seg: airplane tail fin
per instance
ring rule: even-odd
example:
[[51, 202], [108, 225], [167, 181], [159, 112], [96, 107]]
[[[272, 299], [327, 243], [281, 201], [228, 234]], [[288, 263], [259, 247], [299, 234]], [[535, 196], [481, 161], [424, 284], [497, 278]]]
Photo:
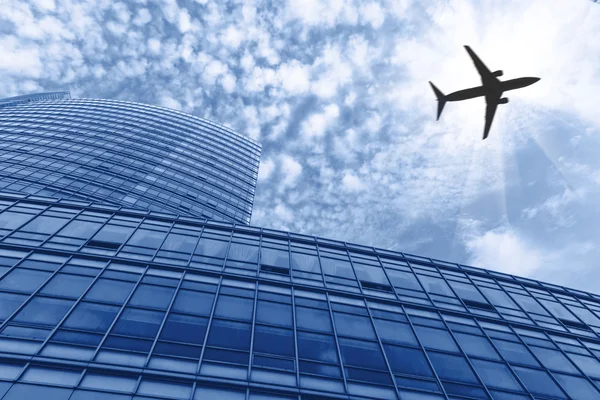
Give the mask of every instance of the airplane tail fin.
[[446, 97], [431, 81], [429, 82], [437, 98], [438, 104], [437, 115], [437, 119], [435, 120], [439, 120], [445, 104], [446, 102]]

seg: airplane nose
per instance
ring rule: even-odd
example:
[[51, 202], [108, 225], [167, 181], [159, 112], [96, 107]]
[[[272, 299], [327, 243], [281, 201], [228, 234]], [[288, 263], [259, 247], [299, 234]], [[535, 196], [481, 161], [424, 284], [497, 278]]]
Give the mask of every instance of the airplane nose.
[[535, 83], [539, 81], [540, 80], [542, 79], [540, 78], [532, 78], [532, 83]]

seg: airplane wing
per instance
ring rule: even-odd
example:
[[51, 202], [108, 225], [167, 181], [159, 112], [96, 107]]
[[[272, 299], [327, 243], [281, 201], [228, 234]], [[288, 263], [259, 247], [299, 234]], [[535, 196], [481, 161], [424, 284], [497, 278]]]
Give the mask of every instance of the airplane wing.
[[489, 84], [498, 82], [498, 80], [474, 52], [469, 46], [465, 45], [465, 48], [472, 59], [474, 63], [477, 70], [481, 77], [482, 83], [485, 86]]
[[491, 126], [497, 107], [499, 103], [497, 102], [498, 98], [495, 96], [486, 96], [486, 108], [485, 123], [483, 136], [483, 140], [485, 140], [489, 134]]

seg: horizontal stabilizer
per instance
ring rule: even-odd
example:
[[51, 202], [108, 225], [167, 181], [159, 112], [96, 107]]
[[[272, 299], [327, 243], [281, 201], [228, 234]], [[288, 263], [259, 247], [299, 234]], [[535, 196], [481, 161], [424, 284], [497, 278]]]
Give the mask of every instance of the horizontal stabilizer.
[[446, 102], [446, 97], [431, 81], [429, 82], [437, 98], [438, 103], [437, 116], [436, 120], [439, 120], [445, 104]]

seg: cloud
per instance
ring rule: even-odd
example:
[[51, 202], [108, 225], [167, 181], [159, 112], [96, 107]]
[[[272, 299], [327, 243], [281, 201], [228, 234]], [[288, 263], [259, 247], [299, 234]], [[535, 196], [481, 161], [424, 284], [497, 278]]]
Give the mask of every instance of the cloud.
[[346, 172], [343, 177], [342, 180], [342, 184], [344, 188], [348, 191], [352, 192], [356, 192], [360, 191], [364, 189], [364, 186], [361, 180], [361, 179], [349, 172]]
[[308, 139], [316, 137], [321, 137], [325, 134], [327, 130], [340, 115], [339, 107], [335, 104], [329, 104], [323, 108], [322, 112], [316, 113], [310, 116], [303, 124], [301, 132], [305, 139]]
[[518, 232], [511, 228], [503, 227], [470, 236], [464, 243], [469, 254], [469, 263], [479, 267], [521, 276], [529, 276], [537, 270], [543, 267], [545, 263], [549, 261], [549, 256], [538, 249], [530, 243]]
[[282, 181], [283, 187], [287, 187], [292, 186], [295, 184], [302, 172], [303, 168], [301, 164], [297, 162], [294, 158], [286, 154], [284, 154], [279, 157], [279, 161], [281, 170], [283, 177]]
[[259, 181], [264, 181], [269, 179], [273, 172], [275, 167], [275, 162], [270, 159], [261, 160], [261, 161], [259, 169], [258, 178]]

